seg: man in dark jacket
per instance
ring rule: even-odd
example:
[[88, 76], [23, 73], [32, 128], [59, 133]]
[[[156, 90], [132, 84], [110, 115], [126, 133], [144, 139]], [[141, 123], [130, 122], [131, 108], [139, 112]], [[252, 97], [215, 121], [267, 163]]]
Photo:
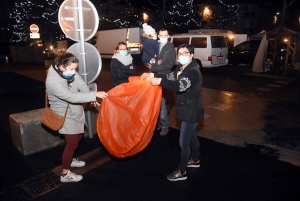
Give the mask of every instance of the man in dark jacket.
[[[167, 30], [163, 29], [159, 31], [159, 36], [160, 42], [158, 58], [154, 64], [150, 64], [147, 66], [151, 71], [152, 73], [156, 73], [160, 75], [165, 75], [170, 73], [172, 68], [174, 65], [176, 58], [176, 54], [175, 49], [173, 44], [168, 41], [169, 35]], [[157, 128], [161, 130], [160, 135], [164, 136], [167, 135], [168, 131], [169, 131], [168, 126], [169, 128], [168, 121], [168, 117], [166, 105], [166, 100], [165, 95], [163, 89], [161, 108], [159, 119], [159, 122]]]

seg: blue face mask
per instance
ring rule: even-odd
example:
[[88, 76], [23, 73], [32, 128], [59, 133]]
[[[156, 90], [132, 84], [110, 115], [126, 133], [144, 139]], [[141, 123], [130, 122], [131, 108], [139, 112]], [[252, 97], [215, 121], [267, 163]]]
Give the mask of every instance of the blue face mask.
[[160, 43], [164, 44], [168, 42], [168, 38], [160, 38]]
[[187, 62], [188, 64], [190, 60], [189, 56], [180, 56], [178, 60], [177, 61], [181, 63], [183, 65], [187, 64]]
[[72, 70], [68, 70], [68, 68], [64, 73], [63, 71], [62, 77], [69, 81], [73, 81], [74, 80], [75, 70], [76, 69]]
[[119, 52], [122, 56], [126, 56], [128, 53], [128, 51], [126, 50], [119, 50]]
[[66, 76], [71, 76], [75, 75], [75, 69], [71, 70], [67, 69], [64, 73], [63, 71], [63, 75]]

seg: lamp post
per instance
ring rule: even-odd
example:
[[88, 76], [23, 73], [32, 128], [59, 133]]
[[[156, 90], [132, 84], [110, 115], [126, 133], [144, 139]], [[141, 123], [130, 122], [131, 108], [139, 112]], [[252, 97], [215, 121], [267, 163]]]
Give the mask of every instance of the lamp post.
[[147, 13], [143, 13], [143, 19], [144, 23], [148, 23], [149, 19], [149, 15]]

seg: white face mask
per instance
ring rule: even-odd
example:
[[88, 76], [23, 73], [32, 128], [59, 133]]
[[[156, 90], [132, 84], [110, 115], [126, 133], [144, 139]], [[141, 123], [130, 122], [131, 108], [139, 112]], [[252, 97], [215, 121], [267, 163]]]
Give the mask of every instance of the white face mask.
[[167, 43], [168, 39], [169, 38], [160, 38], [160, 43], [165, 44]]
[[187, 64], [188, 62], [189, 64], [190, 58], [189, 56], [180, 56], [178, 60], [177, 61], [181, 63], [183, 65]]

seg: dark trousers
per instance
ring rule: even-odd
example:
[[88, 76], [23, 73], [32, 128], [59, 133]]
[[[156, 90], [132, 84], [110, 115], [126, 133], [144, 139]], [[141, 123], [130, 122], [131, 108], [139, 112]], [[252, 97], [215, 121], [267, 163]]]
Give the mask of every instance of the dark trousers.
[[83, 135], [84, 134], [64, 134], [66, 145], [65, 143], [65, 148], [63, 153], [62, 156], [62, 168], [65, 169], [70, 169], [70, 167], [72, 160], [74, 156], [74, 153], [78, 146], [79, 141], [82, 139]]
[[179, 143], [181, 150], [181, 154], [179, 166], [179, 169], [183, 172], [186, 170], [188, 162], [191, 156], [194, 161], [200, 160], [199, 159], [199, 155], [200, 145], [199, 141], [197, 137], [197, 124], [199, 123], [195, 123], [183, 121], [182, 120], [180, 132]]

